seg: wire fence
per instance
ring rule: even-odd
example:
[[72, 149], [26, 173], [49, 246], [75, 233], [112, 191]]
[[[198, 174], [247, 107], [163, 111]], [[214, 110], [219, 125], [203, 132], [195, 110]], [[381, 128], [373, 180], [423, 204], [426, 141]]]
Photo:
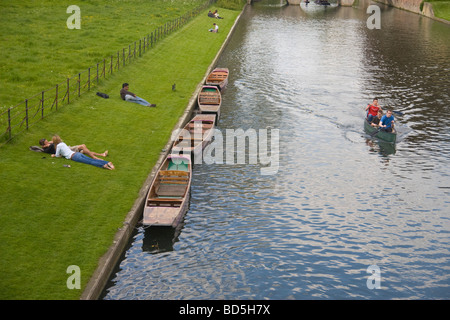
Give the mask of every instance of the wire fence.
[[54, 87], [43, 91], [35, 95], [0, 113], [0, 147], [10, 141], [16, 136], [41, 120], [50, 113], [56, 111], [64, 105], [69, 104], [84, 93], [90, 91], [99, 85], [100, 79], [104, 79], [123, 68], [137, 59], [150, 49], [160, 40], [180, 28], [205, 9], [218, 0], [207, 0], [206, 2], [179, 17], [167, 22], [156, 28], [153, 32], [121, 49], [114, 54], [84, 71], [58, 84]]

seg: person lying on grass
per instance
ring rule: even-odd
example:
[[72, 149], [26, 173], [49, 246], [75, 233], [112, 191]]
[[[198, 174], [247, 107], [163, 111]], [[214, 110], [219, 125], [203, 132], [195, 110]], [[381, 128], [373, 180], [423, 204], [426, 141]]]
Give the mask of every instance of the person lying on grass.
[[[70, 146], [69, 147], [70, 149], [75, 152], [79, 152], [84, 153], [84, 154], [89, 156], [94, 159], [101, 159], [96, 156], [106, 157], [108, 154], [108, 150], [102, 153], [99, 153], [91, 151], [87, 148], [85, 144], [80, 144], [82, 145]], [[48, 140], [44, 138], [39, 141], [39, 143], [45, 153], [54, 154], [56, 153], [56, 149], [53, 143], [53, 141], [48, 141]]]
[[79, 152], [75, 152], [70, 149], [61, 139], [58, 135], [52, 137], [53, 146], [56, 146], [56, 150], [55, 154], [50, 155], [53, 157], [60, 157], [62, 156], [69, 160], [83, 163], [92, 165], [98, 167], [111, 170], [115, 169], [114, 165], [110, 162], [100, 159], [94, 159], [87, 156]]

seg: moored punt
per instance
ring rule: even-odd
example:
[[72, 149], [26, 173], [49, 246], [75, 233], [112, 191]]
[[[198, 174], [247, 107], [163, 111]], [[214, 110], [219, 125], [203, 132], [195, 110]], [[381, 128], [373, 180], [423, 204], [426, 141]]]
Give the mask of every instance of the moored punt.
[[384, 141], [392, 143], [396, 143], [397, 133], [395, 132], [388, 132], [381, 130], [380, 131], [378, 127], [372, 127], [366, 118], [364, 121], [364, 129], [369, 135], [374, 136]]
[[174, 142], [172, 149], [172, 153], [179, 154], [179, 153], [195, 155], [201, 153], [204, 148], [211, 142], [212, 137], [214, 133], [214, 128], [216, 119], [216, 115], [212, 114], [198, 114], [187, 123]]
[[206, 85], [211, 85], [218, 86], [219, 90], [221, 90], [226, 86], [228, 82], [229, 70], [228, 68], [215, 68], [208, 76], [206, 80]]
[[178, 226], [187, 210], [189, 199], [192, 171], [191, 164], [191, 160], [189, 156], [177, 155], [168, 155], [160, 168], [156, 174], [147, 195], [143, 215], [143, 225], [148, 226], [169, 226], [174, 228]]
[[204, 85], [198, 95], [198, 103], [199, 109], [202, 114], [216, 114], [218, 119], [220, 113], [220, 109], [222, 100], [220, 90], [215, 86], [210, 86]]

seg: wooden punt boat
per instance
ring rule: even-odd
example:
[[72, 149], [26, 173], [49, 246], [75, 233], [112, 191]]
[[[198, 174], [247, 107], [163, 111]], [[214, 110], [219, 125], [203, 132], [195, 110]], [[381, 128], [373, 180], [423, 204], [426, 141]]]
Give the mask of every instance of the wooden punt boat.
[[208, 76], [206, 80], [206, 85], [211, 85], [218, 86], [219, 90], [221, 90], [226, 87], [228, 83], [229, 69], [227, 68], [215, 68]]
[[148, 226], [169, 226], [174, 228], [179, 225], [188, 208], [192, 171], [191, 160], [189, 156], [177, 155], [168, 155], [158, 171], [149, 189], [144, 207], [143, 218], [143, 225]]
[[364, 129], [369, 135], [374, 136], [384, 141], [392, 143], [396, 143], [397, 136], [397, 132], [388, 132], [380, 130], [378, 130], [379, 128], [371, 126], [367, 119], [365, 119], [364, 122]]
[[211, 142], [212, 137], [214, 133], [214, 128], [216, 119], [216, 115], [212, 114], [198, 114], [189, 121], [184, 127], [182, 131], [174, 142], [172, 149], [172, 153], [178, 154], [182, 153], [183, 154], [197, 155], [202, 152], [205, 147]]
[[202, 114], [216, 114], [217, 118], [219, 117], [220, 113], [220, 109], [222, 100], [220, 90], [216, 86], [212, 86], [204, 85], [198, 95], [198, 103], [199, 109]]

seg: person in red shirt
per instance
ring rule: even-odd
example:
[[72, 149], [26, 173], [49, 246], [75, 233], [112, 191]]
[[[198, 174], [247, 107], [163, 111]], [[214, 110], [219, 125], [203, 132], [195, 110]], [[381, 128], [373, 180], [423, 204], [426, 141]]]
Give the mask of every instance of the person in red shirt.
[[378, 99], [376, 98], [374, 98], [372, 104], [368, 104], [368, 105], [365, 109], [365, 111], [369, 111], [367, 113], [367, 120], [370, 122], [368, 123], [372, 122], [373, 118], [378, 115], [378, 110], [382, 110], [381, 106], [378, 103]]

